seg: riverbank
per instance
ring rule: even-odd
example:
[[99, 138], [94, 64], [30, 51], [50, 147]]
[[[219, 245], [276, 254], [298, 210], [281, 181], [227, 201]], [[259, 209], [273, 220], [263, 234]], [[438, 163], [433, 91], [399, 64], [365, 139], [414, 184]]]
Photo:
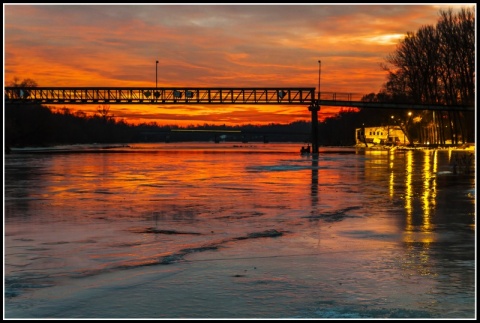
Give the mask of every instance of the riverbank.
[[388, 145], [372, 144], [366, 147], [364, 143], [358, 144], [353, 147], [360, 148], [372, 150], [434, 150], [432, 149], [439, 150], [447, 150], [464, 151], [475, 152], [475, 148], [476, 144], [474, 143], [469, 143], [457, 145], [415, 145], [411, 146], [405, 145]]

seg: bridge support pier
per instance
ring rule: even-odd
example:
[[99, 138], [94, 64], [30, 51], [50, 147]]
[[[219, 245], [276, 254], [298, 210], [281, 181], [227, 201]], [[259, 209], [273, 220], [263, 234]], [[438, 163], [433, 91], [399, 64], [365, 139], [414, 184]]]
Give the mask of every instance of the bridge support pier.
[[314, 101], [309, 107], [309, 111], [311, 111], [311, 127], [312, 127], [311, 131], [312, 149], [312, 153], [317, 154], [318, 154], [319, 150], [318, 139], [318, 111], [320, 111], [320, 106], [318, 101]]

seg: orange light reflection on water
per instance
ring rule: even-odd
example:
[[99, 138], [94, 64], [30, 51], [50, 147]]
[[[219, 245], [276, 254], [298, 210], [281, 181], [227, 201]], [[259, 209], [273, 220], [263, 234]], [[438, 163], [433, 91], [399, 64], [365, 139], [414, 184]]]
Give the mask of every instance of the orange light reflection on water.
[[[302, 208], [306, 200], [310, 203], [312, 187], [312, 174], [319, 171], [312, 168], [312, 161], [302, 161], [285, 166], [275, 164], [270, 154], [244, 153], [224, 153], [220, 151], [166, 151], [155, 153], [103, 153], [81, 154], [82, 163], [77, 163], [73, 155], [68, 154], [63, 158], [53, 158], [48, 173], [41, 175], [45, 184], [43, 194], [50, 197], [54, 204], [67, 204], [79, 210], [83, 209], [87, 213], [108, 216], [110, 207], [119, 207], [124, 213], [145, 215], [145, 212], [152, 214], [166, 208], [173, 209], [176, 214], [187, 214], [195, 203], [209, 203], [209, 209], [223, 209], [236, 203], [244, 203], [245, 207], [253, 210], [258, 205], [268, 203], [273, 206], [283, 203], [288, 199], [292, 207]], [[335, 183], [340, 180], [340, 174], [329, 174], [322, 177], [322, 184]], [[251, 169], [244, 168], [253, 157], [258, 167]], [[263, 192], [268, 192], [269, 201], [261, 201]], [[204, 216], [204, 212], [200, 208], [193, 217]], [[229, 199], [230, 192], [235, 192], [236, 200]], [[277, 200], [271, 196], [278, 196]]]

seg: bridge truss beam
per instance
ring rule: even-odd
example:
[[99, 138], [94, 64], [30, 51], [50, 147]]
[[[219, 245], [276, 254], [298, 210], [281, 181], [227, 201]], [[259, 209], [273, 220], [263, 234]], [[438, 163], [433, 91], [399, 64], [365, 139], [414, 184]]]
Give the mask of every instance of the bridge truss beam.
[[5, 103], [29, 103], [52, 104], [166, 104], [170, 105], [179, 104], [241, 104], [306, 105], [310, 104], [315, 98], [315, 88], [195, 88], [191, 87], [131, 88], [105, 88], [77, 87], [73, 88], [63, 87], [59, 88], [51, 87], [35, 87], [29, 88], [5, 87]]

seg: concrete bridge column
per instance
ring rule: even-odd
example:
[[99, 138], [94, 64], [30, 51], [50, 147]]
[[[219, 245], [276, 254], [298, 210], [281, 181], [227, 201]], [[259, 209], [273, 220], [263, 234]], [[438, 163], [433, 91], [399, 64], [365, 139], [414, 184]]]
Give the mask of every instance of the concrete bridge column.
[[312, 153], [317, 154], [318, 154], [319, 150], [318, 137], [318, 111], [320, 111], [319, 101], [315, 101], [317, 102], [312, 102], [312, 103], [309, 107], [309, 111], [311, 111], [311, 124], [312, 128], [311, 132], [312, 140]]

